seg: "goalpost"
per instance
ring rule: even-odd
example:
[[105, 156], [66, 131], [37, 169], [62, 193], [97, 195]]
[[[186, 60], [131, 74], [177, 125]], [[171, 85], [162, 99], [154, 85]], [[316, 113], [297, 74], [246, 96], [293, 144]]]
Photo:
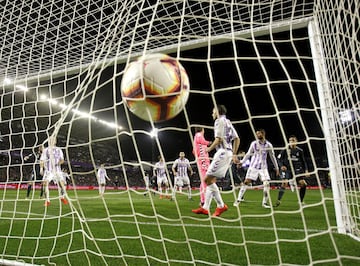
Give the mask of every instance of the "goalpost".
[[[331, 182], [336, 185], [333, 190], [338, 229], [342, 233], [347, 233], [359, 240], [359, 221], [358, 217], [359, 209], [353, 206], [354, 202], [358, 202], [359, 180], [359, 101], [357, 89], [355, 84], [359, 83], [359, 70], [355, 65], [346, 63], [348, 59], [352, 62], [357, 62], [360, 54], [355, 51], [359, 45], [357, 38], [352, 36], [358, 29], [359, 3], [344, 2], [337, 3], [337, 9], [333, 10], [334, 2], [323, 3], [316, 9], [314, 20], [309, 26], [310, 43], [312, 48], [315, 73], [317, 80], [320, 103], [324, 126], [324, 135], [327, 147], [327, 151], [331, 177]], [[323, 33], [327, 33], [326, 38]]]
[[[359, 79], [360, 45], [358, 36], [360, 27], [359, 4], [357, 0], [339, 1], [304, 0], [234, 1], [206, 0], [109, 1], [105, 0], [77, 1], [6, 1], [1, 8], [0, 84], [1, 88], [0, 133], [0, 264], [9, 265], [181, 265], [185, 264], [216, 265], [298, 265], [359, 263], [360, 223], [360, 178]], [[192, 176], [193, 202], [181, 193], [173, 200], [160, 199], [156, 190], [146, 191], [144, 177], [151, 175], [159, 154], [166, 159], [168, 178], [172, 180], [171, 165], [183, 150], [196, 172], [196, 161], [192, 154], [192, 144], [195, 127], [204, 126], [206, 139], [213, 140], [212, 107], [223, 103], [228, 109], [228, 116], [241, 137], [241, 151], [247, 150], [257, 128], [264, 128], [277, 154], [288, 146], [288, 136], [295, 134], [305, 152], [310, 174], [304, 205], [299, 204], [299, 193], [287, 190], [280, 207], [274, 207], [280, 182], [270, 168], [272, 189], [270, 193], [271, 209], [262, 209], [260, 187], [254, 185], [238, 208], [231, 206], [238, 193], [240, 171], [218, 181], [229, 210], [219, 218], [199, 217], [190, 211], [199, 205], [199, 175]], [[174, 119], [156, 124], [140, 120], [128, 111], [121, 98], [120, 85], [126, 65], [140, 55], [159, 52], [169, 54], [180, 61], [189, 75], [191, 90], [185, 109]], [[64, 206], [59, 200], [56, 183], [50, 187], [51, 205], [44, 208], [44, 199], [40, 199], [41, 177], [35, 182], [29, 181], [39, 162], [33, 159], [39, 146], [46, 143], [51, 135], [56, 135], [58, 144], [65, 154], [65, 166], [71, 177], [67, 192], [70, 204]], [[96, 172], [103, 163], [110, 178], [103, 198], [97, 194]]]
[[312, 48], [315, 73], [316, 74], [320, 105], [322, 106], [321, 113], [323, 118], [324, 130], [324, 136], [327, 147], [328, 160], [332, 184], [336, 184], [332, 189], [334, 197], [334, 202], [336, 213], [338, 231], [341, 233], [350, 233], [357, 237], [357, 229], [355, 225], [351, 220], [351, 216], [349, 212], [346, 196], [343, 174], [341, 170], [341, 165], [338, 163], [340, 159], [335, 126], [336, 120], [333, 114], [336, 114], [336, 110], [331, 103], [331, 93], [328, 80], [326, 76], [326, 70], [324, 62], [322, 60], [324, 57], [324, 52], [319, 39], [318, 41], [319, 31], [315, 22], [310, 22], [309, 27], [310, 43]]

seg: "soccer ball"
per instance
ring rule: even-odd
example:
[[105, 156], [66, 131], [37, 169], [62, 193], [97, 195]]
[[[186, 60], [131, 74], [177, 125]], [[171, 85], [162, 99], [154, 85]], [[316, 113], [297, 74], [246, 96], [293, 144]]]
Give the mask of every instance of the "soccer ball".
[[138, 58], [137, 60], [129, 64], [126, 68], [123, 75], [121, 85], [121, 94], [124, 102], [132, 113], [144, 120], [148, 121], [159, 122], [171, 119], [180, 113], [184, 108], [189, 96], [190, 87], [188, 75], [183, 67], [178, 60], [167, 55], [163, 54], [150, 54]]

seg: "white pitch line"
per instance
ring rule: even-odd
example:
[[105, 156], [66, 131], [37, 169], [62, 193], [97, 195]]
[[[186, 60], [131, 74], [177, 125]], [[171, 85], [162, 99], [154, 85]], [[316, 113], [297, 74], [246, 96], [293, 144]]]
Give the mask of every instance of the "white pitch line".
[[[277, 227], [276, 230], [274, 228], [264, 227], [249, 226], [245, 226], [239, 227], [241, 226], [219, 225], [213, 225], [214, 228], [219, 228], [236, 229], [241, 228], [246, 229], [266, 231], [278, 231], [305, 232], [304, 229], [294, 228], [289, 228]], [[165, 223], [143, 222], [138, 222], [138, 224], [145, 225], [167, 226], [180, 227], [184, 226], [185, 227], [202, 227], [206, 228], [211, 226], [208, 225], [200, 224], [194, 224], [188, 223], [184, 224], [172, 223]], [[116, 223], [136, 224], [134, 222], [127, 220], [123, 220], [116, 218], [111, 218], [110, 221]], [[106, 217], [102, 218], [85, 218], [85, 222], [92, 222], [96, 221], [105, 220], [109, 221], [110, 220]], [[44, 217], [44, 214], [31, 213], [31, 216], [38, 216], [43, 218], [54, 218], [58, 216], [48, 214]], [[316, 233], [323, 232], [327, 232], [328, 230], [312, 228], [308, 228], [306, 231]], [[21, 214], [27, 217], [28, 213], [22, 212], [16, 212], [17, 214]], [[12, 214], [14, 212], [8, 211], [3, 211], [3, 213], [8, 213]], [[62, 219], [70, 219], [70, 217], [66, 216]], [[333, 234], [337, 232], [336, 230], [332, 230]], [[129, 219], [129, 216], [125, 217]], [[24, 218], [19, 218], [22, 219]]]

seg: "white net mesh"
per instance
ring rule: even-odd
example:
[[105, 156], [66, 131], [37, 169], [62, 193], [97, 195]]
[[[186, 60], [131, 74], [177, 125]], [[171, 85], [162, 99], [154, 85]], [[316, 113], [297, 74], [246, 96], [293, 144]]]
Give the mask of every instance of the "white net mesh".
[[[0, 243], [0, 263], [14, 265], [18, 262], [37, 264], [139, 265], [188, 264], [210, 265], [351, 264], [359, 263], [359, 163], [359, 39], [359, 1], [94, 1], [88, 1], [51, 1], [47, 2], [7, 1], [0, 7], [1, 21], [0, 76], [1, 88]], [[198, 207], [199, 179], [192, 150], [194, 127], [204, 126], [206, 139], [213, 139], [211, 112], [214, 104], [225, 104], [230, 118], [241, 138], [241, 150], [246, 151], [254, 137], [255, 128], [264, 128], [277, 154], [286, 147], [289, 135], [295, 134], [305, 152], [310, 173], [304, 206], [299, 203], [300, 193], [287, 190], [279, 207], [274, 207], [280, 182], [271, 169], [270, 209], [261, 208], [262, 187], [256, 183], [246, 194], [244, 203], [237, 208], [231, 205], [237, 196], [244, 169], [238, 169], [217, 182], [230, 209], [219, 218], [194, 215], [191, 210]], [[120, 83], [126, 64], [138, 56], [155, 52], [167, 53], [180, 60], [189, 75], [191, 90], [186, 108], [174, 119], [159, 123], [144, 122], [128, 111], [121, 98]], [[43, 207], [44, 199], [39, 199], [41, 181], [29, 182], [32, 173], [37, 170], [36, 150], [54, 133], [65, 156], [65, 166], [71, 177], [67, 191], [69, 204], [60, 203], [56, 184], [50, 184], [51, 206]], [[144, 175], [151, 175], [159, 154], [165, 158], [169, 179], [173, 181], [171, 167], [180, 151], [184, 151], [196, 173], [192, 177], [193, 201], [187, 201], [186, 189], [173, 200], [161, 199], [155, 189], [153, 194], [145, 190]], [[98, 197], [96, 172], [103, 162], [109, 177], [104, 197]], [[337, 232], [351, 234], [351, 238]]]

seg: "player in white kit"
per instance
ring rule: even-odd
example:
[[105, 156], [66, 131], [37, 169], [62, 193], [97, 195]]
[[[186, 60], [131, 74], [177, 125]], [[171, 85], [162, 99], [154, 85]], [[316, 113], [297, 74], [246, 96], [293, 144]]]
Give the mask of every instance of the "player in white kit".
[[[159, 160], [155, 165], [153, 169], [153, 175], [156, 176], [157, 180], [158, 191], [160, 195], [160, 199], [165, 198], [163, 197], [170, 198], [169, 191], [169, 184], [166, 171], [166, 164], [161, 156], [158, 157]], [[163, 194], [163, 189], [165, 189], [165, 194]]]
[[270, 182], [270, 176], [268, 171], [267, 156], [269, 156], [274, 166], [277, 177], [279, 174], [279, 169], [272, 144], [265, 138], [266, 133], [264, 129], [260, 129], [255, 132], [257, 139], [253, 141], [250, 145], [249, 149], [244, 157], [240, 162], [240, 165], [251, 157], [250, 164], [246, 174], [244, 182], [240, 189], [237, 200], [232, 204], [237, 207], [242, 200], [244, 195], [249, 184], [253, 181], [256, 181], [260, 176], [260, 179], [263, 183], [263, 195], [262, 206], [265, 208], [271, 208], [268, 204], [269, 193], [270, 187], [269, 180]]
[[145, 190], [144, 196], [148, 195], [147, 194], [150, 190], [150, 179], [148, 174], [145, 170], [144, 172], [144, 176]]
[[105, 191], [106, 185], [106, 180], [108, 180], [109, 182], [110, 179], [107, 174], [104, 164], [101, 164], [100, 167], [97, 172], [97, 177], [98, 185], [99, 195], [102, 196], [103, 196]]
[[185, 156], [185, 152], [180, 152], [179, 154], [179, 158], [176, 159], [173, 164], [172, 169], [174, 176], [174, 186], [173, 191], [172, 198], [175, 198], [176, 194], [177, 188], [179, 188], [179, 192], [182, 192], [182, 189], [185, 185], [188, 189], [188, 199], [191, 200], [191, 187], [190, 180], [188, 175], [188, 171], [190, 172], [190, 176], [194, 175], [193, 174], [193, 171], [189, 161]]
[[64, 162], [64, 155], [61, 149], [56, 146], [56, 138], [53, 136], [48, 139], [48, 146], [42, 152], [40, 159], [40, 173], [43, 177], [44, 190], [45, 196], [45, 202], [44, 206], [50, 206], [50, 201], [49, 184], [52, 180], [56, 185], [57, 183], [61, 201], [65, 204], [69, 204], [66, 198], [66, 191], [64, 187], [64, 184], [62, 180], [62, 173], [61, 166]]

